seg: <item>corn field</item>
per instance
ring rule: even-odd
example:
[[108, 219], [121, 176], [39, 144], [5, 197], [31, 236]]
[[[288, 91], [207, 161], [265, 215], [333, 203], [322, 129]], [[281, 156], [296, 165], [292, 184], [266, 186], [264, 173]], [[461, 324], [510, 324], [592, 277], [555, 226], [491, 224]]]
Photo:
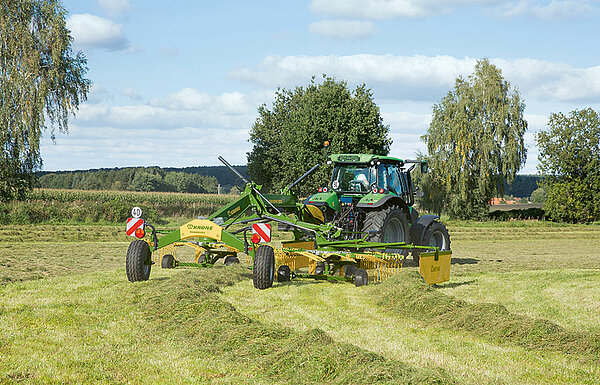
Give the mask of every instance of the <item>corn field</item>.
[[131, 208], [135, 206], [142, 208], [145, 218], [157, 222], [166, 218], [206, 216], [234, 200], [237, 195], [197, 194], [154, 192], [138, 192], [54, 189], [35, 189], [28, 194], [26, 200], [4, 203], [0, 204], [0, 223], [7, 224], [19, 224], [49, 222], [85, 222], [89, 223], [100, 222], [120, 223], [125, 221], [130, 214]]

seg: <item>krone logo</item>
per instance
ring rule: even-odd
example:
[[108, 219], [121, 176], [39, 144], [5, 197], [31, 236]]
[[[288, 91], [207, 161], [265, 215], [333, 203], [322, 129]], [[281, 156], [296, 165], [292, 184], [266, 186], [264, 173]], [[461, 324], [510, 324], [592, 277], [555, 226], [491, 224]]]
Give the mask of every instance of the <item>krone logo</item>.
[[188, 230], [199, 230], [201, 231], [208, 230], [206, 231], [214, 229], [213, 228], [213, 226], [199, 225], [188, 224], [187, 226]]

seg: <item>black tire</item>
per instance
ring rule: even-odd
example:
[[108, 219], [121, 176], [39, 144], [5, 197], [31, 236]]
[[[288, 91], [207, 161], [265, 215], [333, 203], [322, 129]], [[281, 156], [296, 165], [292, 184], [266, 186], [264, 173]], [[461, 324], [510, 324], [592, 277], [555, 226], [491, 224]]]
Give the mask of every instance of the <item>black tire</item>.
[[224, 263], [227, 266], [229, 266], [233, 264], [238, 264], [240, 263], [239, 259], [235, 256], [230, 255], [225, 258]]
[[358, 287], [366, 285], [368, 285], [368, 275], [366, 270], [357, 268], [355, 271], [354, 276], [355, 274], [354, 283], [357, 288]]
[[145, 241], [137, 239], [131, 242], [127, 250], [126, 263], [126, 271], [128, 280], [132, 282], [145, 281], [149, 279], [151, 268], [151, 255], [149, 245]]
[[[426, 246], [435, 246], [440, 248], [440, 250], [450, 250], [450, 237], [447, 229], [445, 225], [439, 222], [433, 221], [427, 228], [423, 235], [422, 239], [419, 243], [419, 245]], [[415, 265], [419, 266], [420, 255], [419, 251], [415, 250], [412, 254]]]
[[367, 240], [374, 242], [401, 242], [410, 243], [410, 230], [406, 216], [404, 211], [397, 206], [389, 206], [379, 211], [373, 210], [366, 213], [362, 231], [369, 233]]
[[200, 254], [196, 263], [200, 263], [204, 262], [207, 258], [208, 257], [208, 253], [204, 252], [205, 253]]
[[343, 268], [343, 272], [345, 277], [350, 277], [354, 276], [357, 268], [356, 265], [344, 265]]
[[175, 260], [174, 256], [170, 254], [167, 254], [163, 256], [161, 260], [161, 268], [168, 268], [170, 269], [175, 267]]
[[272, 287], [273, 283], [274, 275], [275, 260], [273, 248], [266, 245], [262, 245], [257, 248], [253, 266], [253, 283], [255, 288], [263, 290]]
[[285, 265], [282, 265], [278, 268], [277, 273], [277, 281], [280, 282], [286, 282], [291, 280], [291, 270], [289, 266]]
[[314, 275], [321, 275], [325, 273], [325, 266], [323, 262], [318, 262], [315, 268]]

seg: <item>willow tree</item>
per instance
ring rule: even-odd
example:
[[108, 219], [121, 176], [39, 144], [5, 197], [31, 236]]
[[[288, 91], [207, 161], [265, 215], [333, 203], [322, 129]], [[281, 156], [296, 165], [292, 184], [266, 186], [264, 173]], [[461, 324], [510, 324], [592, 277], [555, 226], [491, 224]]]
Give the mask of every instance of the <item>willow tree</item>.
[[[466, 79], [459, 77], [455, 82], [454, 90], [450, 91], [438, 104], [434, 105], [432, 121], [427, 133], [421, 138], [427, 145], [429, 162], [433, 179], [442, 185], [434, 193], [443, 195], [444, 211], [454, 218], [471, 218], [482, 217], [487, 213], [490, 199], [495, 196], [503, 194], [504, 181], [513, 182], [516, 172], [525, 164], [526, 154], [523, 137], [528, 125], [523, 116], [525, 106], [516, 90], [502, 76], [501, 70], [485, 59], [478, 61], [472, 74]], [[428, 186], [423, 186], [426, 192]]]
[[87, 71], [85, 58], [81, 52], [74, 54], [71, 48], [72, 39], [65, 20], [66, 12], [58, 0], [1, 0], [0, 7], [0, 200], [7, 200], [21, 196], [33, 186], [36, 172], [42, 165], [39, 148], [42, 132], [48, 131], [53, 139], [56, 131], [67, 132], [69, 115], [77, 110], [80, 102], [85, 100], [91, 82], [84, 77]]

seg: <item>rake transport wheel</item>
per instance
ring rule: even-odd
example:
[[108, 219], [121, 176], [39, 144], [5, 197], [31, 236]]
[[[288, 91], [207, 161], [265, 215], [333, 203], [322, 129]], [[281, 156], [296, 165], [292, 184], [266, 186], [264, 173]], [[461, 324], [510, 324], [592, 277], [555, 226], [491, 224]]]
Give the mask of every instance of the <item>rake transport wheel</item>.
[[[439, 222], [435, 221], [430, 224], [426, 230], [420, 243], [420, 245], [425, 246], [432, 246], [437, 247], [441, 250], [450, 250], [450, 237], [447, 229], [445, 225]], [[415, 265], [418, 266], [420, 258], [420, 252], [417, 250], [413, 250], [412, 254]]]
[[273, 248], [266, 245], [262, 245], [257, 248], [254, 260], [253, 269], [253, 283], [255, 288], [260, 289], [265, 289], [272, 287], [273, 283], [275, 266], [275, 260]]
[[224, 263], [227, 266], [229, 266], [233, 264], [238, 264], [240, 263], [239, 259], [235, 256], [230, 255], [225, 258]]
[[355, 276], [354, 281], [355, 286], [358, 287], [365, 285], [368, 285], [368, 275], [366, 270], [364, 269], [357, 268], [354, 273]]
[[280, 282], [286, 282], [291, 280], [291, 270], [289, 266], [285, 265], [282, 265], [278, 268], [277, 273], [277, 281]]
[[174, 256], [170, 254], [167, 254], [163, 256], [161, 260], [161, 268], [167, 268], [171, 269], [175, 267], [175, 260]]
[[151, 268], [151, 255], [148, 243], [142, 240], [136, 239], [130, 243], [127, 251], [126, 262], [126, 271], [128, 279], [130, 282], [145, 281], [149, 279]]

